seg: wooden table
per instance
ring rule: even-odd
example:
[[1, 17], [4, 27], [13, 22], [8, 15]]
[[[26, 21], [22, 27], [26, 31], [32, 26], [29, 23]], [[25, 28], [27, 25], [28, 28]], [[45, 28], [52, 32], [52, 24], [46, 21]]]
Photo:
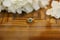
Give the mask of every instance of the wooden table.
[[[40, 10], [31, 12], [32, 13], [27, 14], [23, 12], [24, 13], [20, 15], [16, 13], [17, 14], [7, 13], [9, 12], [4, 12], [4, 11], [0, 13], [0, 40], [46, 40], [44, 39], [49, 40], [60, 40], [60, 19], [56, 19], [50, 16], [47, 16], [45, 13], [47, 9], [41, 8]], [[30, 18], [33, 18], [34, 19], [32, 23], [28, 23], [27, 20], [28, 19]], [[48, 8], [51, 8], [51, 6], [48, 6]]]

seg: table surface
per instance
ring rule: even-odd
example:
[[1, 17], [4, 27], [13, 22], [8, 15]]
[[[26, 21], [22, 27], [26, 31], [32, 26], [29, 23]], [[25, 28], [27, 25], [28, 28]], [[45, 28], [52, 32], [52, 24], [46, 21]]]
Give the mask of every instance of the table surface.
[[[47, 9], [41, 8], [40, 10], [36, 11], [34, 11], [28, 14], [24, 13], [20, 15], [16, 13], [17, 14], [9, 13], [4, 11], [0, 13], [0, 40], [45, 40], [43, 39], [50, 40], [54, 40], [52, 39], [56, 40], [54, 39], [58, 40], [57, 39], [59, 40], [60, 38], [60, 19], [55, 19], [54, 17], [48, 16], [45, 14], [46, 10], [52, 7], [50, 5], [46, 7], [49, 7]], [[33, 18], [35, 20], [31, 23], [28, 23], [27, 20], [29, 18]]]

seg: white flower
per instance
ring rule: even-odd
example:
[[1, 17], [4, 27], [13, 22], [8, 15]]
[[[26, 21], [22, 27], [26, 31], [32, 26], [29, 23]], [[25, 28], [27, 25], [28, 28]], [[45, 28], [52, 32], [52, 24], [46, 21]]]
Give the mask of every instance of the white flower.
[[24, 6], [22, 9], [22, 11], [26, 11], [24, 12], [28, 13], [33, 11], [33, 9], [32, 5], [29, 5], [29, 3], [25, 5]]
[[40, 0], [42, 5], [42, 7], [46, 7], [46, 5], [48, 5], [50, 1], [51, 0]]
[[54, 8], [54, 9], [59, 7], [60, 6], [58, 1], [52, 1], [52, 5], [51, 3], [52, 8]]
[[[29, 5], [32, 5], [28, 3], [32, 3], [27, 0], [4, 0], [3, 2], [3, 6], [6, 7], [7, 7], [7, 11], [9, 12], [16, 13], [16, 12], [20, 14], [23, 12], [21, 11], [24, 11], [28, 13], [34, 10], [32, 10], [33, 8]], [[21, 10], [24, 8], [26, 10]], [[27, 6], [27, 4], [28, 4], [28, 5]]]
[[52, 11], [52, 7], [50, 10], [49, 8], [46, 12], [47, 15], [51, 15]]
[[[23, 11], [27, 13], [29, 13], [33, 11], [34, 10], [38, 10], [43, 7], [44, 6], [44, 7], [49, 4], [49, 0], [0, 0], [0, 10], [1, 12], [3, 7], [5, 11], [6, 10], [9, 12], [16, 13], [17, 12], [19, 14], [23, 13], [21, 12]], [[1, 5], [1, 3], [2, 3], [2, 4]], [[41, 6], [42, 6], [42, 7], [41, 7]]]
[[56, 18], [60, 18], [60, 2], [54, 1], [53, 1], [51, 5], [52, 5], [52, 8], [47, 10], [46, 14], [49, 15], [50, 15]]
[[4, 0], [0, 0], [0, 13], [4, 8], [2, 5], [2, 1]]
[[33, 0], [33, 2], [32, 7], [36, 10], [38, 10], [40, 8], [39, 4], [39, 0]]

